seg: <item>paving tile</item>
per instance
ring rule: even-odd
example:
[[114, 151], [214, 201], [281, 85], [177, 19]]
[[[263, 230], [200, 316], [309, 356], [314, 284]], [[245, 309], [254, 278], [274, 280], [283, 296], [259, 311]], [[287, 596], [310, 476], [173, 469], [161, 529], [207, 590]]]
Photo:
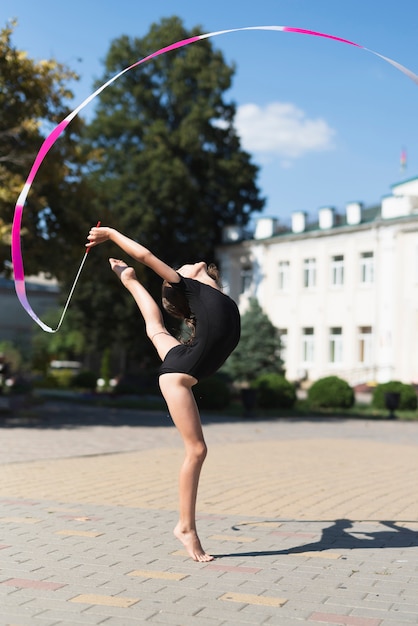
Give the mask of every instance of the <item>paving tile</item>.
[[298, 556], [311, 558], [328, 559], [339, 559], [342, 557], [341, 553], [337, 553], [325, 551], [305, 551], [307, 552], [302, 552], [294, 553], [293, 556]]
[[211, 563], [206, 566], [206, 570], [222, 572], [243, 574], [245, 575], [258, 573], [261, 570], [258, 568], [251, 567], [245, 566], [238, 566], [226, 565], [214, 563]]
[[251, 543], [257, 540], [255, 539], [257, 538], [252, 537], [228, 535], [213, 535], [209, 537], [210, 540], [219, 541], [233, 542], [242, 543]]
[[103, 533], [90, 531], [84, 531], [72, 529], [62, 529], [64, 530], [56, 531], [55, 534], [58, 535], [69, 536], [90, 537], [94, 538], [95, 537], [99, 537], [103, 535]]
[[243, 604], [259, 605], [272, 607], [280, 607], [284, 605], [287, 601], [287, 599], [268, 596], [264, 596], [252, 594], [246, 594], [234, 592], [227, 592], [218, 599], [226, 601], [237, 602]]
[[36, 580], [16, 578], [11, 578], [0, 583], [0, 584], [13, 587], [40, 590], [54, 591], [61, 588], [65, 586], [65, 583], [61, 584], [59, 583], [49, 582], [41, 580]]
[[352, 615], [345, 615], [334, 613], [329, 613], [313, 612], [309, 617], [310, 620], [327, 624], [334, 624], [344, 626], [380, 626], [381, 622], [381, 619], [368, 618], [351, 616]]
[[129, 576], [148, 578], [154, 578], [162, 580], [172, 580], [179, 581], [184, 579], [188, 577], [188, 574], [184, 574], [173, 572], [162, 571], [142, 570], [135, 570], [126, 574]]
[[69, 600], [70, 602], [91, 605], [95, 605], [115, 607], [127, 608], [135, 604], [141, 600], [138, 598], [129, 598], [117, 596], [113, 596], [92, 594], [81, 594]]
[[40, 519], [32, 517], [14, 517], [10, 516], [8, 517], [1, 517], [0, 520], [0, 525], [1, 523], [8, 524], [18, 524], [16, 525], [25, 524], [36, 524], [42, 521]]

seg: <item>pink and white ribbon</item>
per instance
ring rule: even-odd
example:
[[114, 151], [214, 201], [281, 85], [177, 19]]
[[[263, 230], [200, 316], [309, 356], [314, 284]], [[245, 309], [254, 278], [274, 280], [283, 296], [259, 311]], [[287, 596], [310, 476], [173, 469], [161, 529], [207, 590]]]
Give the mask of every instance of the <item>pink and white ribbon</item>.
[[93, 99], [125, 73], [138, 66], [156, 57], [176, 49], [181, 48], [204, 39], [235, 32], [256, 30], [261, 31], [273, 31], [286, 32], [325, 38], [337, 42], [347, 44], [366, 51], [378, 57], [387, 62], [403, 73], [418, 86], [418, 75], [396, 61], [356, 43], [336, 36], [306, 29], [284, 26], [254, 26], [224, 30], [194, 36], [171, 44], [158, 50], [127, 67], [108, 80], [62, 120], [45, 139], [35, 159], [25, 184], [16, 203], [12, 229], [12, 260], [16, 293], [21, 304], [34, 321], [45, 331], [52, 333], [56, 332], [60, 327], [76, 284], [86, 259], [86, 253], [84, 256], [69, 295], [58, 325], [54, 330], [42, 322], [33, 310], [27, 298], [25, 283], [24, 268], [21, 247], [21, 224], [24, 206], [29, 192], [40, 166], [51, 148], [69, 124]]

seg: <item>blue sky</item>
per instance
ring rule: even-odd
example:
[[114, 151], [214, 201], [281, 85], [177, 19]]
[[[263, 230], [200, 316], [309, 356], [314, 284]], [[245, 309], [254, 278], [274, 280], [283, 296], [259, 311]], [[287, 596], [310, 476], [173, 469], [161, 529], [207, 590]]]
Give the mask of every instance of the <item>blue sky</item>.
[[[229, 34], [211, 39], [213, 45], [222, 51], [227, 61], [237, 65], [233, 86], [227, 96], [238, 105], [237, 128], [243, 143], [261, 169], [258, 183], [267, 201], [264, 215], [277, 217], [285, 223], [293, 211], [302, 210], [314, 215], [320, 206], [332, 206], [341, 211], [348, 201], [360, 201], [368, 205], [380, 201], [393, 184], [418, 175], [418, 87], [403, 74], [370, 53], [339, 43], [291, 33], [249, 31]], [[192, 0], [141, 2], [137, 0], [75, 0], [61, 4], [55, 0], [1, 0], [0, 25], [15, 16], [19, 21], [12, 42], [34, 59], [53, 58], [69, 65], [81, 75], [81, 81], [74, 86], [74, 108], [93, 91], [93, 81], [103, 75], [102, 62], [112, 40], [122, 35], [141, 37], [147, 34], [151, 25], [164, 17], [179, 16], [188, 29], [200, 25], [202, 33], [248, 26], [286, 25], [324, 32], [350, 40], [398, 61], [418, 74], [418, 0], [378, 1], [354, 0], [260, 0], [252, 3], [219, 1], [199, 2]], [[403, 147], [407, 152], [407, 169], [400, 171], [400, 155]]]

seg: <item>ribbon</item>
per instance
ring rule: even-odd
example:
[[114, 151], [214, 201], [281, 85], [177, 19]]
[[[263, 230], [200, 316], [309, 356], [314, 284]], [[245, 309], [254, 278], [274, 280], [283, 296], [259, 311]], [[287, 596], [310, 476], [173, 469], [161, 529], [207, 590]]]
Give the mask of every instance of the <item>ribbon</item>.
[[418, 85], [418, 75], [396, 61], [381, 54], [349, 40], [332, 35], [306, 29], [293, 27], [271, 25], [273, 26], [254, 26], [231, 29], [202, 34], [181, 40], [164, 47], [139, 60], [116, 74], [89, 96], [60, 122], [45, 139], [35, 159], [25, 184], [16, 203], [12, 228], [12, 242], [11, 247], [15, 289], [18, 298], [23, 307], [32, 318], [45, 332], [55, 333], [60, 327], [85, 261], [87, 252], [84, 256], [72, 287], [57, 328], [53, 329], [42, 322], [33, 310], [27, 299], [23, 261], [21, 247], [21, 224], [24, 206], [29, 192], [40, 166], [51, 148], [70, 123], [79, 113], [83, 109], [106, 88], [127, 72], [154, 58], [176, 49], [181, 48], [204, 39], [235, 32], [256, 30], [261, 31], [277, 31], [319, 37], [350, 45], [368, 52], [380, 58], [400, 71]]

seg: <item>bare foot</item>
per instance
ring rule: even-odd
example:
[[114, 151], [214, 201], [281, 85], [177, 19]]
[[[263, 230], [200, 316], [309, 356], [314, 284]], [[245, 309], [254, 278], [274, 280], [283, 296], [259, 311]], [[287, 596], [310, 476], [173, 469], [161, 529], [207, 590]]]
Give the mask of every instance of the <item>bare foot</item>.
[[186, 531], [182, 531], [179, 524], [174, 528], [174, 534], [177, 539], [183, 544], [187, 552], [192, 559], [199, 562], [208, 562], [214, 560], [214, 557], [206, 553], [203, 549], [197, 534], [195, 530]]
[[124, 262], [120, 260], [112, 258], [109, 258], [109, 262], [111, 266], [111, 268], [119, 278], [124, 285], [129, 279], [137, 279], [136, 274], [134, 268], [130, 267]]

